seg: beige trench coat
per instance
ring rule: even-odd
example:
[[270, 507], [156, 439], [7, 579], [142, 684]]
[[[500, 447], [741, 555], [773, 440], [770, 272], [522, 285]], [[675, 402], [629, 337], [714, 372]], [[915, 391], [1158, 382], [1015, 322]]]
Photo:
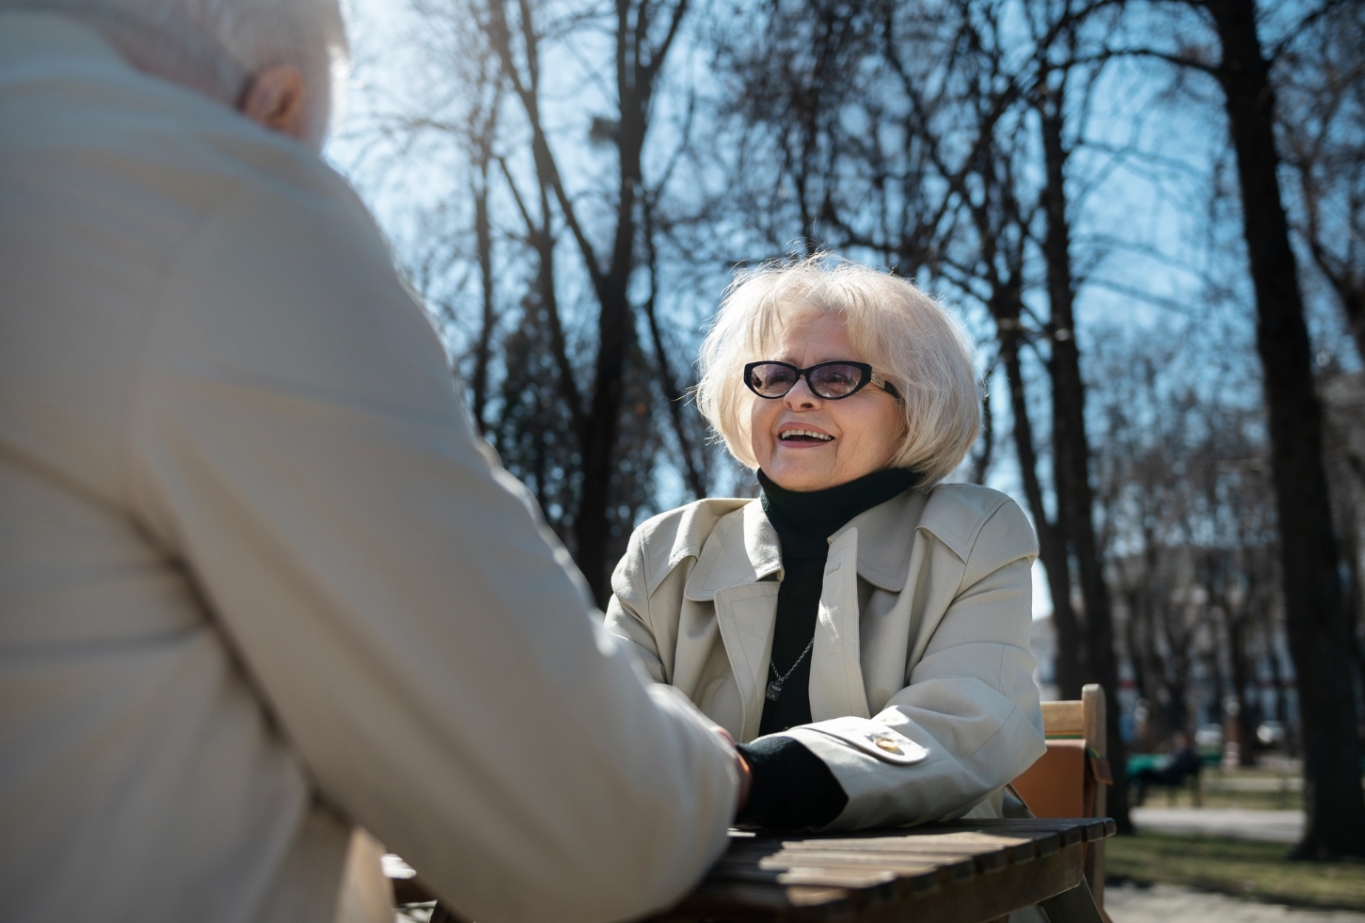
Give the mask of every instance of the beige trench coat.
[[[1045, 751], [1030, 648], [1031, 563], [1038, 552], [1033, 531], [1017, 504], [1000, 492], [973, 485], [944, 484], [929, 491], [910, 490], [854, 518], [830, 538], [811, 664], [809, 695], [813, 724], [788, 731], [826, 762], [850, 798], [829, 830], [912, 823], [964, 816], [999, 816], [1002, 788]], [[755, 500], [710, 499], [654, 517], [637, 529], [615, 573], [607, 618], [608, 629], [631, 642], [654, 681], [673, 685], [740, 741], [752, 740], [760, 727], [782, 566], [778, 537]], [[874, 745], [889, 729], [899, 755]]]

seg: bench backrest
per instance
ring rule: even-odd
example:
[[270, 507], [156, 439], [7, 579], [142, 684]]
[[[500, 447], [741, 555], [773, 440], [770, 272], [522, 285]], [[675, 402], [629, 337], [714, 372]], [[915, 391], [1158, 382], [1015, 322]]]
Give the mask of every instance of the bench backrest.
[[[1042, 702], [1044, 730], [1048, 751], [1013, 782], [1013, 786], [1036, 817], [1106, 817], [1106, 786], [1108, 778], [1105, 692], [1097, 683], [1083, 687], [1081, 700]], [[1102, 908], [1103, 892], [1103, 841], [1087, 850], [1086, 875], [1097, 902]]]

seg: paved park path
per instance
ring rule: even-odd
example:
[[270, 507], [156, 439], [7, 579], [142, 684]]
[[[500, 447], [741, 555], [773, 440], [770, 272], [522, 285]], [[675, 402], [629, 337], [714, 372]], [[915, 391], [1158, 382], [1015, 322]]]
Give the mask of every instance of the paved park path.
[[[1114, 923], [1281, 923], [1365, 923], [1365, 913], [1335, 910], [1309, 910], [1262, 903], [1165, 884], [1146, 887], [1126, 883], [1106, 886], [1106, 907]], [[1142, 807], [1132, 809], [1131, 816], [1138, 829], [1172, 834], [1212, 836], [1290, 844], [1298, 841], [1303, 831], [1304, 817], [1301, 811]]]
[[1303, 834], [1304, 816], [1302, 811], [1187, 808], [1139, 807], [1131, 810], [1131, 817], [1138, 830], [1185, 835], [1201, 835], [1291, 844], [1299, 840]]
[[1159, 884], [1149, 887], [1125, 884], [1105, 886], [1105, 906], [1114, 923], [1365, 923], [1365, 914], [1350, 911], [1297, 909], [1273, 904], [1264, 904], [1172, 885]]

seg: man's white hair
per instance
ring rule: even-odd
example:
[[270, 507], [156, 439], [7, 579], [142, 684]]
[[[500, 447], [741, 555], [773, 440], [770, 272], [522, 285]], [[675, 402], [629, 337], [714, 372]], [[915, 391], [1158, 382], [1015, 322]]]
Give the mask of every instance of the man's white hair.
[[232, 106], [238, 102], [250, 76], [273, 65], [293, 65], [303, 73], [310, 101], [308, 135], [318, 141], [326, 133], [328, 114], [339, 97], [349, 56], [341, 0], [0, 0], [0, 11], [14, 9], [76, 16], [94, 26], [140, 69], [191, 87]]

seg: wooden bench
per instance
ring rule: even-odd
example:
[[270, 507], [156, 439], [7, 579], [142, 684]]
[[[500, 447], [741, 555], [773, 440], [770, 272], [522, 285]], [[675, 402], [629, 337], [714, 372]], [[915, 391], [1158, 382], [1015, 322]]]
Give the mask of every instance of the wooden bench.
[[[1106, 815], [1106, 786], [1113, 783], [1107, 760], [1106, 707], [1104, 689], [1095, 683], [1083, 687], [1082, 699], [1043, 703], [1042, 708], [1047, 751], [1032, 767], [1014, 781], [1013, 786], [1035, 816], [1041, 818], [1097, 818]], [[1100, 840], [1086, 851], [1085, 864], [1086, 877], [1097, 904], [1103, 908], [1104, 868], [1104, 842]]]

